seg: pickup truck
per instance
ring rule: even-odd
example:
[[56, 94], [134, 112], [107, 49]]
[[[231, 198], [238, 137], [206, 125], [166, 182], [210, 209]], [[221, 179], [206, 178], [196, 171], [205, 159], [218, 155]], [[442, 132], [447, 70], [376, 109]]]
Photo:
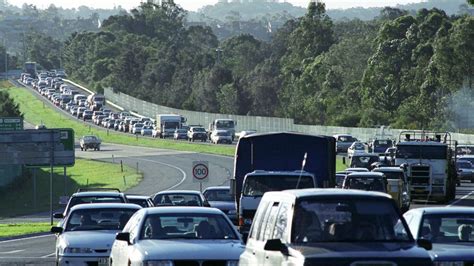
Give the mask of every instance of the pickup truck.
[[80, 145], [81, 151], [87, 151], [87, 149], [93, 149], [98, 151], [100, 150], [101, 140], [101, 139], [93, 135], [87, 135], [80, 138]]

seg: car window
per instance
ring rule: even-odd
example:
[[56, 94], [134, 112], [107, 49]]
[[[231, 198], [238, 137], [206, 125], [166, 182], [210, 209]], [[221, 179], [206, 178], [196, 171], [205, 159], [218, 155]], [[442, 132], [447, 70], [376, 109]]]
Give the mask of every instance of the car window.
[[249, 238], [254, 238], [256, 239], [259, 235], [260, 229], [261, 229], [263, 225], [262, 221], [265, 216], [269, 202], [267, 201], [263, 201], [265, 202], [261, 202], [254, 217], [254, 218], [251, 229], [250, 230]]
[[219, 214], [193, 213], [177, 213], [173, 214], [156, 214], [147, 216], [140, 233], [140, 239], [238, 239], [233, 230], [231, 225], [223, 215]]
[[408, 233], [407, 227], [400, 219], [400, 217], [392, 202], [388, 201], [365, 200], [330, 200], [314, 199], [312, 200], [304, 200], [296, 206], [292, 223], [292, 229], [291, 242], [299, 244], [325, 242], [367, 242], [382, 241], [386, 242], [397, 241], [412, 241]]
[[200, 196], [195, 194], [189, 194], [181, 193], [179, 194], [160, 194], [155, 197], [153, 201], [154, 201], [155, 206], [203, 206], [203, 203]]
[[427, 239], [434, 243], [447, 243], [470, 242], [474, 243], [474, 214], [464, 214], [460, 213], [458, 214], [448, 214], [426, 215], [423, 218], [419, 232], [419, 238]]
[[280, 204], [280, 208], [279, 208], [275, 226], [273, 232], [271, 239], [280, 239], [283, 241], [281, 242], [286, 242], [287, 238], [287, 229], [286, 231], [288, 224], [288, 216], [289, 210], [291, 206], [288, 202], [284, 202]]
[[203, 193], [205, 198], [209, 201], [232, 201], [234, 200], [232, 196], [230, 194], [230, 190], [228, 189], [221, 189], [219, 190], [213, 189], [209, 190], [208, 190]]
[[266, 227], [269, 221], [270, 212], [272, 207], [273, 202], [268, 202], [267, 208], [263, 211], [265, 211], [262, 216], [262, 217], [258, 231], [257, 240], [261, 241], [264, 240], [264, 235]]
[[101, 230], [122, 230], [130, 218], [138, 209], [112, 208], [94, 208], [92, 209], [84, 209], [73, 211], [69, 216], [65, 227], [65, 231], [78, 231]]
[[273, 232], [274, 229], [279, 207], [279, 202], [274, 202], [270, 208], [268, 217], [267, 221], [264, 225], [265, 227], [262, 240], [265, 241], [271, 239]]

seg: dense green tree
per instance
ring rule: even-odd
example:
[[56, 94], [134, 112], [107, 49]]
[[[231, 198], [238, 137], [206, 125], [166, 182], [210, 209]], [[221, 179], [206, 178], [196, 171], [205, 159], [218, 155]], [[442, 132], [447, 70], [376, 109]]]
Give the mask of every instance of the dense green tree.
[[13, 98], [10, 97], [7, 91], [0, 91], [0, 117], [23, 117], [23, 115], [20, 110], [19, 105], [14, 102]]

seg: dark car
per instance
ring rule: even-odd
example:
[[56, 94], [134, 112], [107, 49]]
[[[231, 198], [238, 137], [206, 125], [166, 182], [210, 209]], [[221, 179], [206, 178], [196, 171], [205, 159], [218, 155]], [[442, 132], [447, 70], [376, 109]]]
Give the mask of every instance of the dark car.
[[230, 193], [230, 187], [226, 186], [220, 186], [218, 187], [209, 187], [204, 190], [203, 194], [207, 201], [209, 202], [210, 206], [218, 209], [225, 213], [234, 224], [237, 224], [237, 218], [236, 207], [234, 199]]
[[390, 196], [384, 193], [353, 190], [331, 189], [301, 189], [265, 193], [257, 210], [244, 253], [240, 256], [239, 265], [342, 265], [346, 266], [379, 265], [395, 265], [399, 266], [432, 265], [431, 259], [426, 249], [431, 249], [431, 242], [427, 240], [415, 241], [407, 225]]
[[416, 239], [422, 239], [431, 241], [433, 248], [429, 252], [436, 265], [459, 265], [463, 266], [467, 265], [471, 266], [474, 265], [474, 209], [471, 207], [427, 207], [421, 208], [413, 209], [405, 213], [404, 216], [408, 223], [410, 230]]

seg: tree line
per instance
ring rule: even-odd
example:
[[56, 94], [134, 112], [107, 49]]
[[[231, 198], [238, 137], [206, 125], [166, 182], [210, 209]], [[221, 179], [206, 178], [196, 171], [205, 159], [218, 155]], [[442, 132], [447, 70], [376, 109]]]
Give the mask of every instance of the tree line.
[[244, 34], [219, 41], [210, 28], [203, 26], [185, 26], [186, 12], [170, 1], [158, 5], [146, 3], [126, 14], [113, 16], [104, 21], [99, 32], [76, 32], [66, 40], [61, 48], [63, 66], [72, 77], [91, 86], [99, 91], [106, 86], [150, 102], [190, 110], [248, 115], [278, 116], [294, 118], [297, 123], [348, 126], [365, 126], [388, 125], [405, 128], [446, 128], [453, 115], [447, 107], [452, 95], [464, 87], [472, 88], [474, 45], [474, 18], [469, 15], [449, 16], [440, 9], [419, 9], [415, 15], [396, 8], [385, 8], [376, 19], [365, 21], [359, 20], [333, 21], [327, 14], [323, 3], [311, 3], [304, 17], [289, 20], [266, 42]]

